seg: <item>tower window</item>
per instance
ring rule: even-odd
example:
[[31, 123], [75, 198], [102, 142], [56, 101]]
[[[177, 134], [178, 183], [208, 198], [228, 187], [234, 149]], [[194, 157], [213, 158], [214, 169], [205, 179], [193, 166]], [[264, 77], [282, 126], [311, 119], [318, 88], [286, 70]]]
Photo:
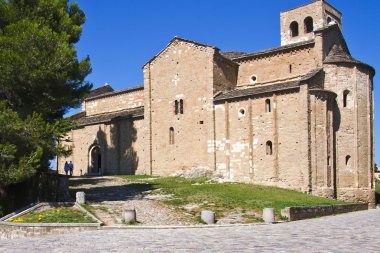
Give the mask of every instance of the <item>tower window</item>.
[[266, 155], [272, 155], [272, 142], [271, 141], [267, 141], [266, 144]]
[[348, 101], [348, 96], [350, 92], [347, 90], [346, 89], [343, 93], [343, 107], [347, 107]]
[[183, 99], [178, 100], [180, 101], [176, 100], [175, 101], [175, 115], [180, 114], [178, 113], [183, 114], [184, 112], [184, 106]]
[[304, 27], [305, 33], [309, 33], [313, 31], [314, 30], [313, 27], [313, 21], [312, 17], [306, 17], [304, 20]]
[[293, 21], [290, 25], [290, 27], [291, 37], [295, 37], [299, 35], [299, 26], [297, 22], [295, 21]]
[[347, 155], [345, 159], [345, 164], [346, 166], [350, 166], [351, 155], [350, 157], [350, 155]]
[[289, 68], [289, 73], [292, 73], [292, 65], [290, 63]]
[[266, 99], [265, 102], [265, 111], [268, 112], [266, 113], [271, 112], [271, 103], [270, 99]]
[[170, 145], [174, 144], [174, 129], [175, 128], [171, 127], [169, 129], [169, 144], [172, 144]]
[[332, 21], [331, 17], [328, 17], [327, 20], [327, 24], [330, 24]]
[[184, 111], [183, 99], [180, 99], [179, 104], [179, 111], [181, 115], [182, 113], [183, 115]]
[[178, 113], [178, 102], [179, 101], [175, 100], [175, 115], [179, 114]]

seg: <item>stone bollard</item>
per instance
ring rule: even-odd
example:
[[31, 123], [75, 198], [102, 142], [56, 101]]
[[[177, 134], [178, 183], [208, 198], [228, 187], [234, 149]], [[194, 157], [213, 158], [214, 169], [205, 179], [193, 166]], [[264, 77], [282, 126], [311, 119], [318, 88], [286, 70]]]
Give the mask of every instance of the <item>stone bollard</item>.
[[86, 202], [85, 193], [83, 192], [77, 192], [76, 195], [76, 202], [79, 204], [85, 204]]
[[265, 223], [274, 223], [275, 221], [275, 215], [274, 208], [264, 208], [263, 211], [263, 219]]
[[205, 210], [201, 212], [201, 220], [208, 224], [214, 224], [215, 222], [215, 213], [216, 212]]
[[133, 209], [124, 209], [123, 212], [123, 217], [126, 223], [132, 223], [136, 222], [136, 211], [133, 207]]

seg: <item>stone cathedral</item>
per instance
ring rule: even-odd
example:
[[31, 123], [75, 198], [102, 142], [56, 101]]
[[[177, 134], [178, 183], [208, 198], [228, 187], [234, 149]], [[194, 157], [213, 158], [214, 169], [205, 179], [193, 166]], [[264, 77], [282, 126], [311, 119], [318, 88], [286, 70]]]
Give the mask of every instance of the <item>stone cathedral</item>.
[[323, 0], [317, 1], [280, 13], [281, 46], [253, 53], [239, 52], [222, 52], [217, 47], [177, 37], [173, 38], [169, 44], [143, 66], [144, 85], [116, 91], [107, 85], [93, 90], [83, 102], [83, 111], [70, 117], [77, 122], [77, 127], [69, 132], [67, 145], [73, 148], [72, 156], [58, 159], [58, 170], [63, 173], [63, 162], [72, 160], [75, 165], [74, 175], [134, 174], [170, 175], [192, 171], [202, 171], [209, 176], [214, 175], [236, 181], [282, 187], [321, 196], [353, 201], [374, 202], [373, 157], [374, 144], [373, 131], [373, 84], [374, 68], [352, 57], [342, 33], [342, 13]]

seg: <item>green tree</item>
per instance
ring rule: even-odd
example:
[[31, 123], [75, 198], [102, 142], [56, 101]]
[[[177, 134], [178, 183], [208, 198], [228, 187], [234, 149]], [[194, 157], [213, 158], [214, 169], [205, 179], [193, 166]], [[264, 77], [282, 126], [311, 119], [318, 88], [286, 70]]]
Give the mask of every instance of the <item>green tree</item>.
[[46, 168], [47, 164], [43, 163], [44, 154], [61, 154], [66, 155], [71, 151], [66, 151], [59, 145], [55, 145], [54, 139], [63, 136], [66, 131], [74, 125], [71, 121], [62, 120], [58, 120], [52, 123], [44, 121], [40, 114], [34, 113], [22, 120], [17, 113], [7, 107], [4, 102], [0, 102], [0, 186], [21, 181], [29, 177], [42, 168]]
[[0, 97], [14, 110], [24, 117], [34, 112], [39, 112], [45, 120], [51, 121], [62, 117], [69, 108], [79, 106], [82, 99], [93, 86], [84, 80], [91, 71], [89, 58], [78, 60], [74, 44], [79, 40], [85, 18], [83, 11], [75, 3], [70, 5], [67, 0], [0, 0]]
[[69, 108], [78, 107], [84, 97], [93, 86], [84, 80], [91, 70], [89, 57], [78, 61], [75, 43], [79, 40], [85, 18], [83, 11], [75, 4], [69, 4], [67, 0], [0, 0], [0, 186], [21, 181], [33, 175], [36, 171], [47, 169], [51, 158], [56, 155], [67, 155], [69, 151], [65, 151], [61, 146], [57, 145], [57, 140], [63, 137], [65, 132], [73, 126], [72, 122], [62, 119]]

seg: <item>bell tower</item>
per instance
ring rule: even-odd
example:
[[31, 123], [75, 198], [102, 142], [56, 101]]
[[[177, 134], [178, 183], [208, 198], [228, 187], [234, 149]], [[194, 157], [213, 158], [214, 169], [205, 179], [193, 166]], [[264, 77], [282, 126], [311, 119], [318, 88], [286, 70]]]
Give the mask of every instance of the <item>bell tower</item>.
[[291, 9], [280, 13], [281, 27], [281, 44], [282, 46], [300, 42], [309, 40], [314, 38], [314, 31], [331, 25], [336, 24], [342, 29], [342, 14], [336, 9], [325, 1], [323, 0], [317, 0], [313, 2], [293, 9]]

